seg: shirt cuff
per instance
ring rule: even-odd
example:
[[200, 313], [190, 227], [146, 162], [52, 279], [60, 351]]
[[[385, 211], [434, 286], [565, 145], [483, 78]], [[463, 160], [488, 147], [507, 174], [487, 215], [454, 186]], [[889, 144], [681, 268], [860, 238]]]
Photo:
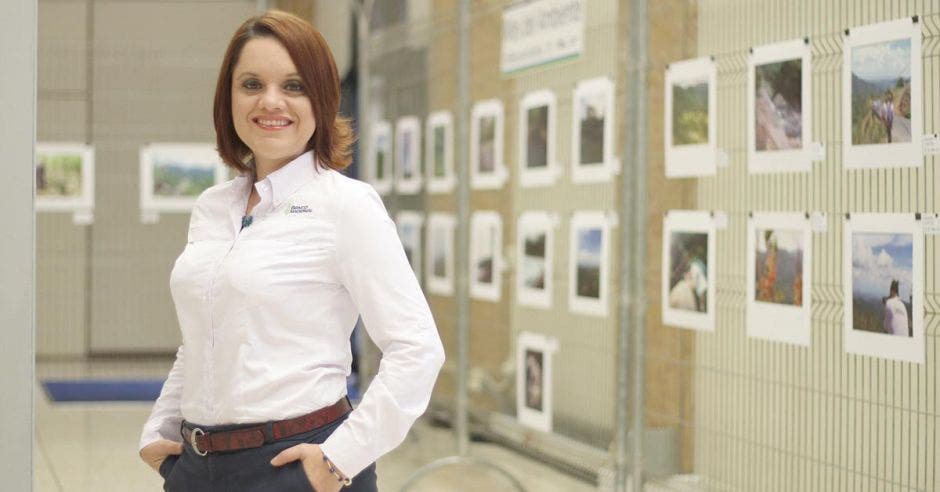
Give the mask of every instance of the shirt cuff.
[[322, 451], [343, 475], [353, 478], [373, 462], [374, 458], [367, 456], [363, 453], [364, 445], [357, 444], [355, 438], [348, 425], [344, 422], [334, 431], [320, 447]]

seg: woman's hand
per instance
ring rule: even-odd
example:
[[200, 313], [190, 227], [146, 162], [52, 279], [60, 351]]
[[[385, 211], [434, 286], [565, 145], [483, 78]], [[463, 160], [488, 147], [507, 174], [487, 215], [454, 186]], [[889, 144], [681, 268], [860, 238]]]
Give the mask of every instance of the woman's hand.
[[336, 492], [340, 490], [342, 485], [332, 473], [323, 458], [323, 453], [317, 444], [303, 443], [284, 450], [271, 460], [272, 466], [280, 466], [296, 460], [300, 460], [304, 471], [309, 481], [316, 492]]
[[159, 472], [160, 464], [170, 455], [180, 455], [183, 450], [183, 443], [162, 439], [149, 444], [140, 450], [140, 456], [150, 467]]

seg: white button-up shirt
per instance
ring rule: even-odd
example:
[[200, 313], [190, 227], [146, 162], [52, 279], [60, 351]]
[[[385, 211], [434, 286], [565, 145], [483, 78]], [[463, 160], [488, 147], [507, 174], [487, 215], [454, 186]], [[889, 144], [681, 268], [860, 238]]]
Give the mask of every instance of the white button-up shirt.
[[295, 417], [334, 403], [346, 394], [346, 378], [351, 368], [350, 335], [360, 314], [369, 336], [383, 352], [380, 369], [354, 411], [320, 447], [347, 476], [353, 476], [401, 442], [416, 418], [425, 410], [445, 355], [429, 308], [403, 250], [396, 228], [373, 187], [332, 170], [315, 168], [313, 155], [309, 151], [255, 184], [262, 201], [252, 210], [253, 224], [240, 229], [252, 183], [245, 175], [209, 188], [198, 199], [192, 213], [187, 244], [173, 268], [169, 279], [183, 340], [162, 391], [142, 432], [140, 448], [161, 438], [179, 441], [181, 419], [201, 425], [267, 422]]

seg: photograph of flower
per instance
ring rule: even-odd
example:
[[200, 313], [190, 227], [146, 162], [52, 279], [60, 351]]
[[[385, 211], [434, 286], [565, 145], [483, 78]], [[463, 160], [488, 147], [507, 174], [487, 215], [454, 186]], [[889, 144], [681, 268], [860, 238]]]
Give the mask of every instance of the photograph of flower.
[[501, 267], [500, 249], [502, 238], [501, 233], [502, 226], [500, 217], [496, 212], [488, 211], [477, 211], [472, 214], [471, 221], [470, 268], [470, 289], [471, 297], [492, 301], [498, 301], [500, 297]]
[[614, 84], [609, 78], [602, 77], [582, 81], [578, 83], [573, 96], [573, 106], [574, 118], [572, 136], [572, 180], [577, 183], [607, 182], [619, 169], [619, 163], [613, 153], [614, 105]]
[[667, 67], [665, 81], [665, 115], [664, 135], [666, 166], [666, 176], [670, 178], [714, 175], [716, 171], [717, 152], [715, 131], [716, 127], [716, 70], [714, 62], [708, 57], [674, 62]]
[[516, 288], [519, 304], [543, 308], [551, 307], [552, 294], [553, 234], [556, 220], [546, 212], [534, 211], [528, 211], [521, 214], [518, 222], [517, 229], [518, 236], [517, 241], [517, 283]]
[[453, 214], [436, 212], [429, 214], [427, 236], [427, 250], [426, 268], [427, 272], [426, 285], [429, 292], [441, 295], [452, 295], [454, 287], [453, 283], [454, 275], [454, 230], [456, 222]]
[[503, 106], [501, 101], [494, 99], [477, 102], [472, 109], [471, 122], [470, 158], [471, 162], [471, 186], [475, 189], [494, 189], [502, 187], [507, 178], [507, 174], [503, 164]]
[[923, 363], [924, 353], [923, 326], [923, 231], [921, 221], [911, 214], [852, 214], [845, 220], [845, 325], [846, 347], [847, 352]]
[[695, 211], [669, 211], [664, 218], [663, 231], [662, 284], [661, 290], [663, 323], [673, 326], [710, 331], [714, 329], [715, 303], [715, 226], [711, 213]]
[[898, 20], [848, 29], [844, 40], [843, 83], [843, 124], [845, 167], [850, 168], [905, 167], [922, 165], [923, 160], [922, 137], [923, 133], [921, 23], [906, 18]]
[[227, 169], [212, 144], [168, 143], [156, 143], [143, 146], [140, 150], [140, 204], [142, 213], [147, 214], [158, 212], [189, 212], [199, 195], [208, 188], [227, 179]]
[[811, 261], [811, 236], [810, 220], [807, 214], [787, 213], [753, 212], [748, 220], [747, 265], [748, 284], [747, 309], [747, 336], [800, 345], [809, 345], [811, 321], [810, 315]]
[[553, 377], [552, 362], [554, 353], [557, 352], [559, 344], [556, 338], [530, 332], [522, 331], [518, 337], [516, 347], [516, 397], [517, 419], [524, 425], [543, 432], [551, 432], [553, 409]]

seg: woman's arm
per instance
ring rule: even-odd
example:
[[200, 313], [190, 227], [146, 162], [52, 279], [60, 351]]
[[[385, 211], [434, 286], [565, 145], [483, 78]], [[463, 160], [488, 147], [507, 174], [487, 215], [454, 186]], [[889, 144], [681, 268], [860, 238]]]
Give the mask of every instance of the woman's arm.
[[139, 442], [139, 449], [143, 449], [146, 445], [161, 439], [165, 439], [180, 442], [181, 438], [179, 430], [182, 419], [180, 411], [180, 404], [182, 391], [184, 348], [182, 344], [178, 349], [175, 360], [161, 391], [160, 395], [154, 405], [150, 416], [144, 426]]
[[320, 447], [342, 473], [352, 477], [403, 441], [413, 423], [427, 408], [436, 378], [444, 360], [444, 351], [428, 304], [405, 254], [395, 226], [378, 195], [370, 185], [354, 181], [352, 189], [344, 192], [337, 219], [336, 262], [337, 273], [359, 310], [367, 333], [383, 353], [378, 372], [359, 404], [349, 417]]

